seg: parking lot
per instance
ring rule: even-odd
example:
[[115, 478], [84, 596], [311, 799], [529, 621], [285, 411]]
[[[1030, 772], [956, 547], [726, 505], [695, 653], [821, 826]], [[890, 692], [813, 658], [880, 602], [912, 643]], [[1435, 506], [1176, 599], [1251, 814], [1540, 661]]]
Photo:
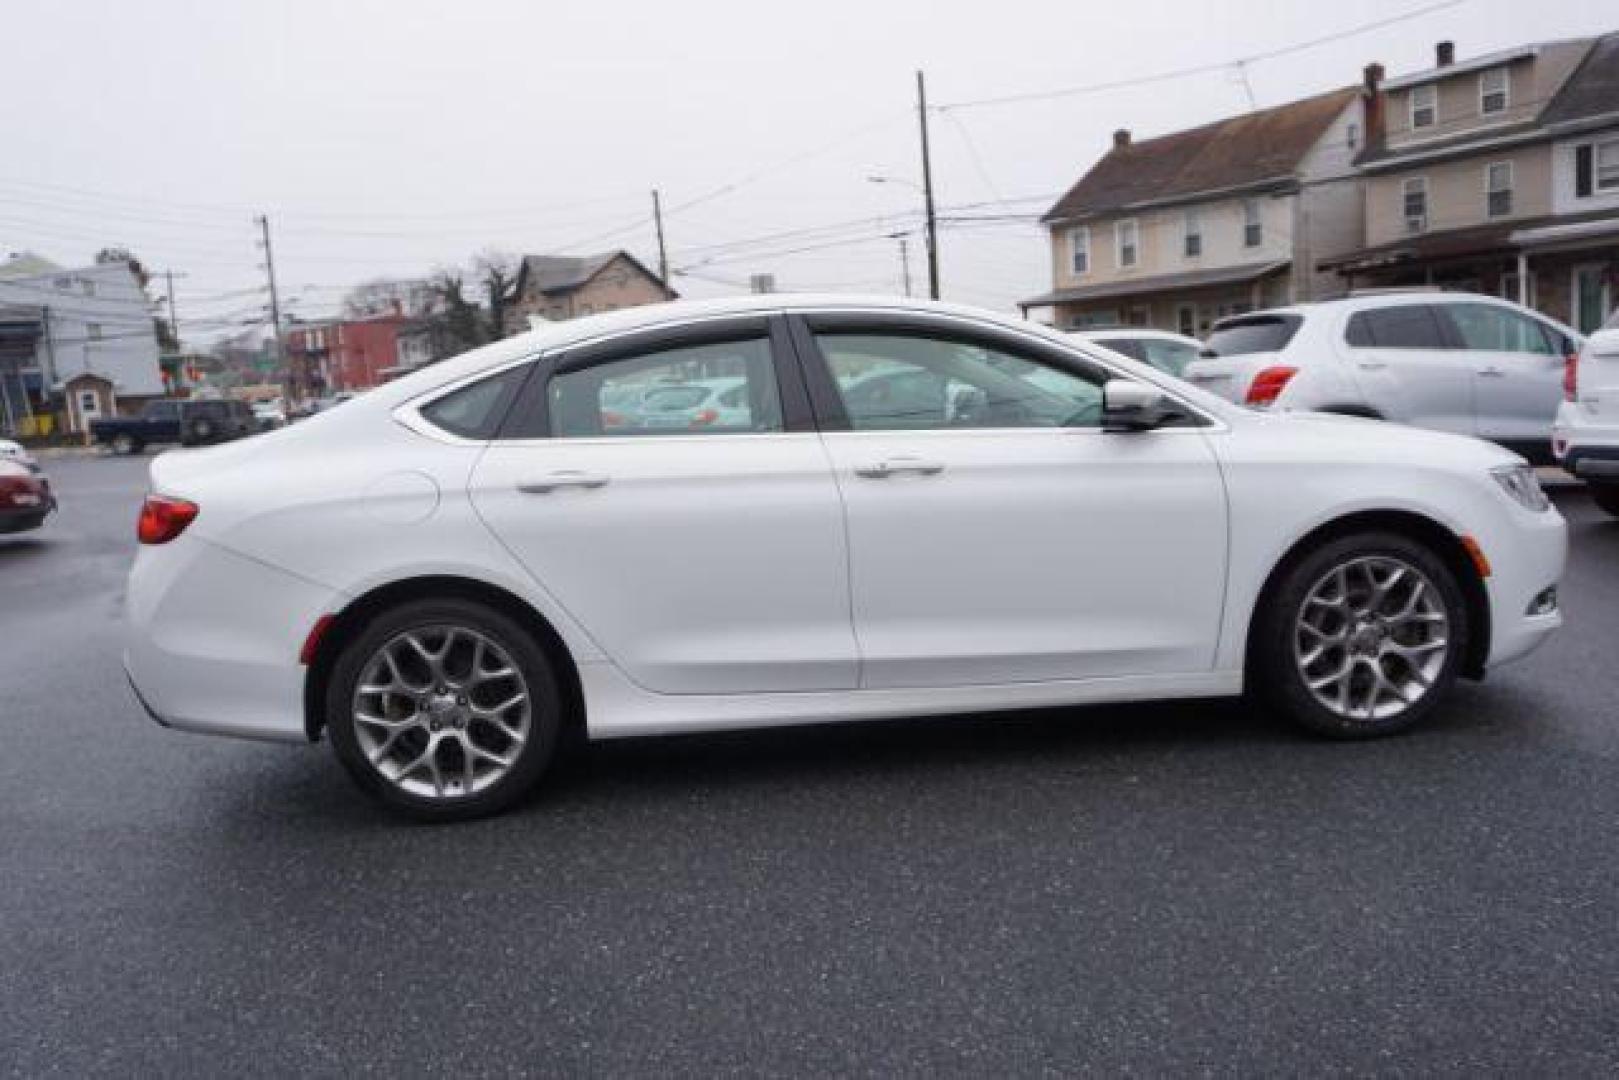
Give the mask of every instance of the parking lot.
[[127, 691], [118, 659], [120, 597], [146, 460], [78, 457], [46, 462], [63, 506], [44, 531], [0, 541], [0, 1073], [38, 1074], [522, 1072], [567, 1074], [1143, 1072], [1470, 1071], [1595, 1074], [1619, 1067], [1619, 522], [1600, 516], [1577, 490], [1558, 495], [1573, 536], [1564, 632], [1543, 652], [1460, 690], [1434, 722], [1401, 739], [1342, 745], [1304, 739], [1233, 702], [1095, 709], [606, 744], [567, 760], [543, 795], [503, 818], [458, 827], [407, 827], [354, 792], [327, 751], [171, 734], [146, 720]]

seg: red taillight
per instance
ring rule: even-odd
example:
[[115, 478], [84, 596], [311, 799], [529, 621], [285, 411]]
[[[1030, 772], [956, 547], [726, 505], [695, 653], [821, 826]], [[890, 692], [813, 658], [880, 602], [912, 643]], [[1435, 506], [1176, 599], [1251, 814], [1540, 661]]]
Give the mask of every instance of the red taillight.
[[0, 476], [0, 507], [11, 508], [15, 507], [32, 508], [42, 505], [46, 498], [46, 490], [37, 482], [28, 477], [20, 476]]
[[158, 495], [149, 495], [142, 506], [137, 531], [139, 541], [144, 544], [153, 545], [166, 543], [178, 537], [198, 515], [200, 509], [197, 505], [186, 500]]
[[1286, 366], [1273, 366], [1261, 370], [1254, 377], [1248, 389], [1245, 400], [1248, 405], [1269, 405], [1274, 403], [1292, 377], [1296, 374], [1298, 369]]
[[699, 411], [693, 418], [690, 423], [690, 427], [703, 427], [714, 423], [719, 418], [719, 413], [715, 410], [711, 408], [706, 408]]
[[1565, 399], [1572, 402], [1578, 399], [1578, 354], [1571, 352], [1566, 356], [1563, 377], [1563, 391]]

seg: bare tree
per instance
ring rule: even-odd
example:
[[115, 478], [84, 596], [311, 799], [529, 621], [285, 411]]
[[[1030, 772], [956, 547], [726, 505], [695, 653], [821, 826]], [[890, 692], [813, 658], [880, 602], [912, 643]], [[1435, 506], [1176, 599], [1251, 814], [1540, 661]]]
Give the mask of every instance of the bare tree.
[[489, 315], [490, 341], [505, 336], [508, 311], [515, 300], [515, 288], [522, 264], [521, 258], [511, 253], [494, 249], [486, 249], [474, 257], [472, 265], [473, 272], [486, 297]]
[[379, 278], [359, 284], [345, 294], [342, 304], [343, 315], [348, 318], [361, 318], [398, 313], [413, 317], [422, 317], [431, 314], [437, 294], [433, 280]]

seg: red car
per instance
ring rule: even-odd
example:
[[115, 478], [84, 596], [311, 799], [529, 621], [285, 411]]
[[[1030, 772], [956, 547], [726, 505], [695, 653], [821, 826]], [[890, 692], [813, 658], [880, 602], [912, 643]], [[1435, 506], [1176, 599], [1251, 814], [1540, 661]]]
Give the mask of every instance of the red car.
[[21, 464], [6, 460], [0, 460], [0, 534], [20, 532], [37, 528], [44, 524], [46, 518], [56, 507], [56, 501], [46, 477]]

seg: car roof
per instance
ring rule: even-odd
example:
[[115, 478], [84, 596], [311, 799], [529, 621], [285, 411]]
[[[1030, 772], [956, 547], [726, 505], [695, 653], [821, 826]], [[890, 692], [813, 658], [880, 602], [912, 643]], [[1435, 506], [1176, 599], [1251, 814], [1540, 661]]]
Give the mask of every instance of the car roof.
[[1074, 335], [1083, 339], [1103, 343], [1111, 340], [1148, 339], [1198, 346], [1200, 342], [1190, 336], [1152, 328], [1140, 327], [1113, 327], [1104, 329], [1073, 331]]

